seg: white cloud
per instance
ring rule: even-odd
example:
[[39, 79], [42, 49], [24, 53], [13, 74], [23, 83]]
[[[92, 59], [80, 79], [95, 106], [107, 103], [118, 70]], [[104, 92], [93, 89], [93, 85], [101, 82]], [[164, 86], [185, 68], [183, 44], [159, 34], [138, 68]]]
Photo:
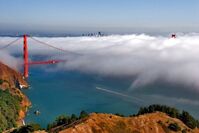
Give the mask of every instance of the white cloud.
[[13, 56], [7, 52], [3, 51], [1, 51], [0, 54], [0, 62], [2, 62], [2, 63], [7, 65], [16, 70], [19, 70], [22, 65], [23, 61], [22, 63], [22, 59], [18, 58], [17, 58]]
[[[116, 35], [101, 37], [62, 37], [46, 38], [42, 37], [36, 38], [40, 40], [61, 48], [78, 53], [83, 54], [80, 56], [75, 56], [71, 53], [65, 54], [57, 54], [54, 58], [67, 60], [67, 62], [57, 65], [56, 69], [67, 70], [67, 71], [72, 70], [81, 71], [81, 72], [98, 74], [106, 76], [125, 77], [132, 77], [137, 78], [133, 81], [132, 86], [134, 87], [142, 85], [146, 85], [160, 79], [168, 81], [174, 83], [180, 83], [196, 87], [199, 91], [199, 34], [194, 34], [178, 35], [176, 39], [172, 39], [168, 37], [158, 36], [151, 36], [142, 34], [140, 35], [133, 34], [131, 35]], [[49, 48], [47, 50], [45, 47], [38, 44], [29, 39], [29, 46], [31, 54], [48, 54], [52, 53], [54, 54], [57, 53]]]

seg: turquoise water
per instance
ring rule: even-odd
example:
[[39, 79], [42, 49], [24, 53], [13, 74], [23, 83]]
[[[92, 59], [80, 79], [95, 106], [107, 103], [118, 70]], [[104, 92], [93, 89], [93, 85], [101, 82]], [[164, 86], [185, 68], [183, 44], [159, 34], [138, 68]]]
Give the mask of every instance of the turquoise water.
[[[40, 67], [32, 67], [30, 71], [29, 83], [31, 86], [28, 90], [24, 90], [25, 94], [28, 96], [32, 103], [32, 107], [29, 111], [26, 118], [27, 123], [35, 122], [41, 124], [44, 128], [50, 122], [51, 122], [58, 116], [62, 114], [67, 114], [69, 115], [73, 113], [78, 114], [82, 110], [89, 112], [121, 113], [127, 115], [136, 113], [141, 106], [158, 103], [165, 104], [177, 107], [177, 108], [186, 110], [198, 118], [199, 118], [199, 104], [196, 103], [192, 105], [187, 102], [182, 102], [175, 99], [183, 98], [191, 98], [194, 100], [199, 100], [197, 93], [187, 91], [181, 86], [176, 86], [161, 84], [150, 85], [142, 88], [133, 90], [128, 90], [132, 83], [132, 78], [101, 77], [101, 76], [90, 74], [86, 74], [78, 72], [67, 71], [61, 72], [62, 71], [50, 72]], [[96, 87], [100, 87], [114, 91], [118, 93], [122, 93], [122, 95], [115, 94], [100, 90], [97, 90]], [[34, 115], [34, 111], [38, 110], [42, 113], [38, 116]], [[130, 98], [135, 96], [143, 101], [138, 101], [132, 98]], [[156, 96], [160, 95], [167, 98], [158, 97]], [[170, 99], [170, 97], [177, 97], [174, 99]], [[180, 87], [183, 88], [179, 91], [179, 87]]]
[[[130, 81], [126, 80], [107, 78], [103, 78], [95, 75], [91, 75], [74, 72], [46, 72], [42, 69], [36, 67], [31, 69], [31, 74], [29, 79], [29, 83], [31, 86], [29, 90], [25, 90], [26, 95], [28, 96], [32, 103], [32, 107], [28, 113], [26, 118], [26, 122], [30, 123], [31, 122], [35, 122], [39, 123], [44, 127], [50, 122], [54, 120], [58, 115], [63, 114], [69, 114], [69, 115], [73, 113], [78, 114], [82, 110], [89, 112], [97, 112], [118, 113], [122, 113], [128, 115], [136, 112], [140, 105], [131, 101], [120, 96], [115, 96], [114, 94], [110, 94], [96, 89], [97, 86], [111, 88], [116, 91], [121, 92], [127, 88], [128, 88], [131, 83]], [[42, 113], [38, 116], [34, 115], [34, 110], [38, 110]]]

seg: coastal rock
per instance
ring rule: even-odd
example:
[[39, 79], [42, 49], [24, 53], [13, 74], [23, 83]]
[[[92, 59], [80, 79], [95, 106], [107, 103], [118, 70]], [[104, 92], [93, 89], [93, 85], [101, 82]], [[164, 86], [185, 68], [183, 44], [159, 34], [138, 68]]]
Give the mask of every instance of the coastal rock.
[[24, 88], [28, 87], [28, 83], [24, 80], [22, 75], [20, 73], [4, 64], [0, 62], [0, 79], [6, 81], [6, 83], [9, 83], [9, 87], [11, 88], [15, 87], [13, 88], [20, 86], [18, 85], [22, 85]]

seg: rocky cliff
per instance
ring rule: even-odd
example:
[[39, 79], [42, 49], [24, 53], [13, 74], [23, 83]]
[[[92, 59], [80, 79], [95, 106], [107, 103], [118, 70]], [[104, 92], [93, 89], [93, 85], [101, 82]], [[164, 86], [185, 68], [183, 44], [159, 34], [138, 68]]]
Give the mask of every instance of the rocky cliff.
[[[169, 116], [164, 113], [158, 112], [154, 112], [156, 113], [151, 113], [133, 117], [121, 117], [116, 115], [99, 113], [99, 114], [94, 113], [90, 114], [87, 118], [77, 123], [72, 125], [66, 129], [62, 129], [65, 127], [58, 127], [61, 129], [60, 133], [173, 133], [175, 132], [180, 133], [184, 132], [185, 133], [199, 133], [199, 129], [191, 129], [186, 126], [183, 122], [178, 119], [169, 117]], [[173, 130], [168, 127], [172, 124], [175, 123], [179, 126], [177, 131]], [[56, 130], [52, 131], [53, 132]]]
[[25, 112], [26, 113], [28, 108], [31, 104], [27, 97], [24, 95], [20, 89], [20, 87], [24, 87], [24, 88], [28, 87], [28, 83], [24, 80], [22, 75], [18, 72], [12, 69], [6, 65], [0, 62], [0, 89], [4, 90], [8, 89], [11, 94], [17, 96], [21, 98], [21, 102], [20, 105], [21, 107], [19, 113], [18, 124], [22, 124], [22, 121], [25, 116]]
[[[13, 88], [17, 87], [18, 82], [20, 85], [24, 85], [24, 87], [28, 87], [28, 83], [24, 80], [22, 75], [16, 71], [7, 66], [8, 65], [2, 64], [0, 61], [0, 79], [6, 81], [3, 87], [5, 88], [6, 87]], [[6, 84], [7, 83], [9, 84]]]

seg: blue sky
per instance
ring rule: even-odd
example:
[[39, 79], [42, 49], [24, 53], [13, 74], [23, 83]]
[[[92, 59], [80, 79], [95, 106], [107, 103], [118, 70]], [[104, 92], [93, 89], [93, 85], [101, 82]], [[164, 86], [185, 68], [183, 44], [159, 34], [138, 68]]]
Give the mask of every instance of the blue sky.
[[14, 32], [32, 32], [61, 33], [72, 32], [76, 33], [81, 32], [88, 32], [97, 31], [125, 33], [134, 32], [199, 32], [199, 0], [0, 0], [0, 28], [2, 33], [7, 31]]

